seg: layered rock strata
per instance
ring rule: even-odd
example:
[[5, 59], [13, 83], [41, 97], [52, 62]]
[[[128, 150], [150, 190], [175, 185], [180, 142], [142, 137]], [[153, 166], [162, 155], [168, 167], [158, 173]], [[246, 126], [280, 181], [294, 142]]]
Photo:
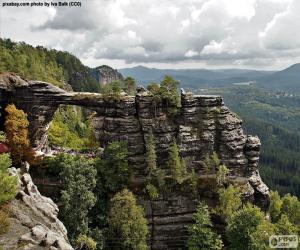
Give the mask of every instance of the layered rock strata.
[[174, 190], [153, 201], [145, 200], [141, 194], [140, 201], [145, 204], [151, 230], [151, 249], [177, 249], [185, 244], [186, 234], [185, 225], [192, 221], [192, 215], [195, 211], [197, 199], [204, 199], [213, 206], [217, 199], [214, 185], [210, 187], [210, 178], [214, 180], [215, 176], [206, 176], [204, 162], [205, 157], [216, 152], [221, 160], [230, 170], [230, 180], [243, 186], [245, 197], [265, 207], [268, 203], [268, 189], [259, 176], [258, 167], [259, 155], [261, 143], [258, 137], [244, 134], [242, 128], [242, 120], [225, 106], [220, 96], [206, 96], [187, 94], [181, 95], [181, 107], [174, 112], [174, 107], [169, 107], [163, 102], [156, 102], [153, 96], [145, 90], [141, 90], [134, 96], [123, 96], [120, 101], [107, 100], [99, 94], [66, 92], [48, 83], [33, 81], [29, 82], [14, 75], [0, 75], [1, 106], [12, 102], [29, 114], [31, 141], [38, 150], [46, 147], [47, 141], [46, 132], [56, 109], [61, 105], [75, 105], [84, 106], [97, 112], [93, 120], [96, 136], [104, 148], [111, 141], [119, 140], [127, 142], [130, 155], [128, 160], [134, 173], [133, 189], [139, 196], [147, 174], [145, 157], [146, 149], [145, 141], [151, 130], [154, 135], [156, 143], [157, 161], [159, 168], [166, 168], [166, 162], [168, 158], [168, 149], [171, 142], [176, 139], [180, 152], [180, 156], [184, 159], [189, 170], [193, 169], [197, 173], [203, 184], [198, 191], [197, 198], [191, 197], [180, 190]]

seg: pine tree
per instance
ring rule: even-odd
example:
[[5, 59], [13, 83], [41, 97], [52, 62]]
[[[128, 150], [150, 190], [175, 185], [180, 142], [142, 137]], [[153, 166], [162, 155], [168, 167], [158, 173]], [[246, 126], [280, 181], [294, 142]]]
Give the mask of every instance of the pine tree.
[[155, 141], [154, 136], [152, 132], [153, 131], [150, 131], [149, 136], [146, 140], [146, 159], [148, 172], [151, 177], [155, 172], [157, 168], [156, 161], [157, 159]]
[[223, 245], [223, 243], [220, 236], [215, 233], [212, 228], [212, 224], [208, 208], [204, 203], [200, 203], [198, 206], [196, 214], [194, 214], [195, 223], [187, 227], [189, 234], [188, 246], [190, 250], [208, 250], [206, 249], [214, 250], [218, 250], [222, 249]]
[[182, 164], [182, 161], [179, 155], [179, 150], [176, 142], [175, 139], [174, 139], [171, 144], [169, 150], [169, 155], [168, 166], [171, 172], [172, 177], [176, 182], [180, 184], [182, 183], [186, 172], [185, 165], [186, 164]]

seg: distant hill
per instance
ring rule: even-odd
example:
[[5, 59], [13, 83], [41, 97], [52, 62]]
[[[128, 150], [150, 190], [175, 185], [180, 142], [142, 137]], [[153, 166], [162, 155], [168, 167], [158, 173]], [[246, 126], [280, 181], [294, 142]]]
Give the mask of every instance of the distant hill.
[[100, 66], [96, 68], [90, 68], [86, 66], [76, 57], [68, 52], [51, 49], [52, 50], [39, 46], [35, 47], [23, 42], [18, 43], [14, 42], [9, 39], [4, 39], [0, 38], [0, 72], [5, 72], [7, 71], [16, 73], [30, 80], [38, 80], [47, 81], [56, 85], [62, 88], [69, 89], [71, 88], [75, 91], [80, 91], [99, 92], [102, 84], [117, 80], [122, 80], [122, 75], [120, 74], [114, 69], [106, 65]]
[[262, 77], [258, 79], [258, 84], [266, 88], [280, 90], [291, 93], [295, 93], [300, 94], [300, 63], [292, 65], [288, 68], [281, 71], [275, 72], [272, 74]]
[[255, 81], [260, 78], [265, 77], [274, 73], [274, 71], [262, 71], [242, 69], [222, 69], [218, 70], [198, 69], [163, 69], [149, 68], [142, 66], [136, 66], [138, 67], [119, 69], [124, 77], [131, 76], [135, 78], [139, 83], [145, 85], [151, 82], [160, 82], [165, 75], [170, 75], [180, 81], [182, 87], [191, 88], [199, 88], [216, 87], [232, 85], [234, 83], [247, 82], [251, 82]]

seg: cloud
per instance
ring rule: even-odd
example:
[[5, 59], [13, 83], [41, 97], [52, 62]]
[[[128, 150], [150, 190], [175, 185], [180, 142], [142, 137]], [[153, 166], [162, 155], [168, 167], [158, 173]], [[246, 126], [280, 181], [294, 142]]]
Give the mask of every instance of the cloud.
[[145, 64], [190, 65], [230, 65], [260, 67], [264, 65], [278, 65], [277, 59], [287, 63], [286, 57], [300, 58], [300, 37], [298, 33], [300, 26], [300, 1], [293, 0], [162, 0], [84, 0], [81, 8], [72, 7], [13, 9], [2, 9], [3, 14], [1, 18], [1, 36], [32, 43], [69, 51], [93, 66], [102, 62], [114, 62], [118, 65], [146, 63]]

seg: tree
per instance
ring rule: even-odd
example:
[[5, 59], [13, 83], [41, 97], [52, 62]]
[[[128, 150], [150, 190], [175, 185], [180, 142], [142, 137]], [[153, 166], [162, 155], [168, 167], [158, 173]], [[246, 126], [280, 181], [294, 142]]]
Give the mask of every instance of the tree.
[[23, 161], [27, 161], [32, 162], [34, 157], [34, 154], [31, 148], [29, 139], [28, 132], [29, 123], [27, 119], [27, 115], [23, 111], [16, 108], [14, 104], [12, 104], [7, 106], [5, 110], [7, 114], [5, 121], [5, 127], [7, 139], [8, 144], [11, 150], [11, 155], [12, 161], [14, 166], [19, 166]]
[[229, 249], [234, 250], [238, 250], [242, 249], [247, 250], [252, 250], [251, 246], [252, 244], [252, 234], [256, 232], [258, 226], [262, 224], [265, 220], [264, 215], [259, 208], [255, 206], [248, 203], [248, 204], [244, 206], [233, 214], [227, 225], [226, 229], [227, 237], [230, 243]]
[[112, 198], [111, 203], [111, 208], [108, 221], [111, 238], [110, 244], [113, 244], [114, 249], [135, 249], [140, 250], [147, 249], [147, 245], [146, 243], [148, 232], [147, 221], [144, 216], [144, 212], [142, 208], [136, 204], [136, 200], [134, 196], [131, 192], [125, 189], [118, 193]]
[[289, 220], [288, 216], [284, 214], [282, 214], [280, 218], [275, 225], [276, 227], [276, 232], [277, 234], [286, 235], [290, 235], [297, 234], [297, 231], [299, 231], [296, 226], [292, 224]]
[[229, 173], [230, 172], [228, 168], [224, 165], [220, 165], [216, 175], [216, 180], [217, 184], [219, 187], [223, 187], [226, 182], [227, 178], [227, 176]]
[[217, 250], [222, 249], [223, 245], [223, 243], [220, 236], [215, 233], [212, 228], [212, 224], [208, 208], [204, 203], [200, 203], [197, 208], [197, 210], [194, 216], [195, 223], [187, 227], [189, 233], [188, 246], [190, 250], [213, 250], [213, 249]]
[[135, 79], [129, 76], [130, 77], [125, 78], [124, 83], [124, 87], [125, 93], [126, 91], [129, 95], [133, 95], [135, 93], [136, 85]]
[[162, 98], [166, 100], [168, 105], [175, 106], [176, 108], [179, 104], [180, 97], [177, 89], [179, 85], [179, 82], [174, 79], [170, 76], [165, 76], [161, 83], [160, 91]]
[[89, 222], [88, 213], [95, 204], [96, 198], [93, 192], [96, 185], [96, 176], [97, 172], [91, 161], [83, 157], [78, 156], [73, 158], [69, 164], [65, 165], [61, 176], [63, 180], [64, 188], [62, 191], [62, 195], [61, 199], [63, 220], [68, 230], [71, 239], [74, 240], [80, 234], [87, 234], [88, 230]]
[[[9, 154], [5, 153], [6, 154], [0, 154], [0, 235], [6, 233], [8, 230], [10, 225], [9, 214], [9, 207], [8, 202], [15, 198], [17, 191], [17, 177], [13, 176], [10, 176], [7, 171], [10, 166], [11, 168], [11, 160]], [[1, 138], [4, 139], [5, 138], [2, 133], [0, 133], [3, 137]]]
[[148, 137], [146, 140], [146, 159], [148, 172], [151, 177], [157, 169], [156, 161], [157, 159], [155, 141], [154, 136], [151, 130]]
[[271, 218], [272, 222], [277, 222], [279, 219], [281, 214], [282, 202], [281, 198], [277, 191], [271, 191], [270, 196], [270, 202], [269, 211]]
[[276, 229], [275, 225], [266, 220], [265, 219], [262, 223], [257, 226], [256, 230], [252, 233], [250, 237], [251, 239], [251, 245], [250, 249], [253, 250], [271, 250], [270, 246], [269, 245], [269, 239], [271, 236], [276, 234]]
[[11, 168], [11, 160], [9, 154], [5, 153], [6, 154], [0, 154], [0, 206], [7, 202], [11, 200], [15, 197], [17, 190], [17, 178], [14, 176], [9, 176], [8, 172], [7, 171], [10, 166]]
[[224, 221], [228, 222], [236, 211], [242, 206], [241, 195], [239, 188], [237, 188], [232, 185], [230, 185], [227, 189], [222, 188], [218, 190], [219, 199], [219, 203], [215, 210], [221, 217]]
[[182, 161], [179, 155], [179, 150], [176, 142], [174, 138], [169, 149], [169, 159], [167, 164], [171, 172], [172, 177], [176, 182], [180, 184], [182, 183], [186, 173], [185, 164], [182, 164]]
[[300, 202], [297, 198], [296, 196], [293, 196], [289, 194], [286, 194], [282, 199], [282, 205], [281, 209], [282, 213], [287, 215], [289, 219], [290, 222], [297, 226], [300, 231]]
[[100, 189], [106, 190], [109, 193], [114, 193], [119, 191], [125, 187], [131, 174], [128, 164], [128, 151], [126, 142], [120, 142], [116, 141], [110, 143], [105, 149], [101, 160], [97, 162], [98, 181], [102, 186]]

